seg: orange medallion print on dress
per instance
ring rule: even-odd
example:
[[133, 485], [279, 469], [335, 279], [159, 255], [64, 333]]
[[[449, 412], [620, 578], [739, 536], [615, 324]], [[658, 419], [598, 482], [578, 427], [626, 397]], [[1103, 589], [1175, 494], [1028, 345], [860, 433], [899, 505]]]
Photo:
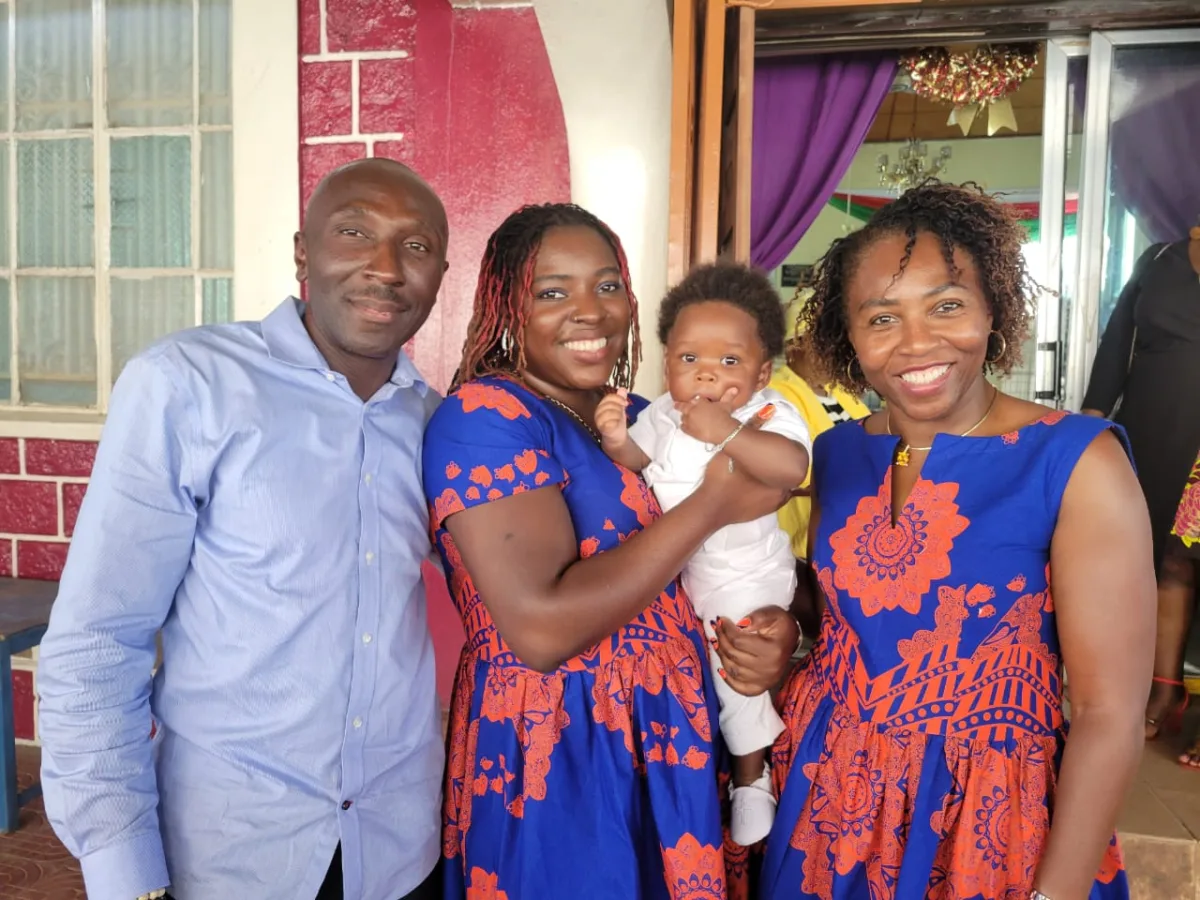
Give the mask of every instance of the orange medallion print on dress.
[[[1089, 417], [1052, 414], [1007, 436], [939, 439], [902, 509], [893, 512], [890, 467], [896, 438], [868, 435], [859, 422], [839, 425], [816, 439], [813, 482], [822, 508], [811, 559], [825, 603], [820, 640], [780, 694], [786, 729], [773, 749], [773, 778], [781, 799], [763, 862], [761, 900], [1026, 900], [1045, 845], [1065, 730], [1059, 652], [1049, 567], [1050, 546], [1059, 510], [1055, 506], [1080, 455], [1110, 423]], [[1128, 900], [1128, 886], [1115, 839], [1109, 847], [1088, 900]]]
[[955, 500], [958, 484], [936, 484], [919, 478], [892, 525], [891, 475], [889, 471], [877, 495], [863, 498], [845, 526], [830, 538], [837, 587], [861, 602], [864, 614], [869, 616], [884, 610], [902, 609], [913, 614], [920, 612], [921, 599], [932, 583], [948, 575], [950, 570], [949, 555], [956, 537], [970, 524], [959, 512]]

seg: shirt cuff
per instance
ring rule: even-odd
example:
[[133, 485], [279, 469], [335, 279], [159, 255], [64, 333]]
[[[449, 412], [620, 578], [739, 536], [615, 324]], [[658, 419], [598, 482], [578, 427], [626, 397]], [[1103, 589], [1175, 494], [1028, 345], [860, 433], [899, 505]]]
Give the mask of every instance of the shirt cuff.
[[98, 849], [81, 857], [80, 864], [89, 900], [133, 900], [149, 892], [169, 887], [170, 883], [160, 836], [156, 833], [143, 833], [121, 842]]

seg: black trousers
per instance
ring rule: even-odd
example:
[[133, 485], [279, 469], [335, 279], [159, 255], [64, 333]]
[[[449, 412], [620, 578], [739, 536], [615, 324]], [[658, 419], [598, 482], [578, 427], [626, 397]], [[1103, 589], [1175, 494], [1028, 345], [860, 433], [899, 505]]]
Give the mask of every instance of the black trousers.
[[[344, 898], [342, 880], [341, 850], [339, 845], [335, 851], [331, 864], [315, 900], [354, 900], [354, 898]], [[440, 900], [442, 893], [442, 864], [440, 860], [434, 870], [423, 883], [411, 892], [397, 900]], [[166, 900], [173, 900], [168, 893]]]
[[[355, 898], [344, 898], [342, 880], [341, 850], [339, 844], [335, 851], [329, 870], [315, 900], [355, 900]], [[433, 872], [422, 884], [399, 900], [440, 900], [442, 894], [441, 885], [442, 864], [440, 859]]]

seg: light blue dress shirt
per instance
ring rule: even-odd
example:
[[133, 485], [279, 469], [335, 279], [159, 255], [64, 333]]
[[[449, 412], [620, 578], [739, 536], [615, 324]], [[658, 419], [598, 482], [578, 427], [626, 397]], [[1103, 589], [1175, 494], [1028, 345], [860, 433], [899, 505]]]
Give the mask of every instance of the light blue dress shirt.
[[[40, 657], [38, 684], [46, 809], [55, 831], [81, 863], [90, 900], [128, 900], [168, 884], [177, 900], [220, 900], [244, 897], [301, 900], [315, 896], [340, 840], [346, 898], [397, 900], [423, 882], [439, 858], [440, 783], [444, 760], [433, 656], [420, 568], [430, 549], [420, 461], [421, 433], [439, 398], [403, 354], [390, 380], [365, 404], [325, 362], [302, 325], [303, 304], [290, 297], [263, 321], [197, 328], [164, 339], [128, 363], [113, 390], [110, 411]], [[163, 663], [150, 683], [158, 629], [162, 629]]]

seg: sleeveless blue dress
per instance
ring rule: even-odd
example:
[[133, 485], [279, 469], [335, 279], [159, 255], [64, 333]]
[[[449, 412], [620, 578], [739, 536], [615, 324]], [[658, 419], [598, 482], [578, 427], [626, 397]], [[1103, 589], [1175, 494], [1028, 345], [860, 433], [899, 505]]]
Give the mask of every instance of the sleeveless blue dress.
[[[820, 638], [806, 666], [793, 675], [782, 695], [787, 729], [775, 745], [772, 763], [781, 805], [765, 853], [760, 896], [766, 900], [1027, 900], [1049, 827], [1055, 781], [1065, 736], [1058, 641], [1049, 582], [1050, 545], [1065, 487], [1082, 453], [1110, 423], [1093, 417], [1052, 413], [1035, 423], [1003, 436], [977, 438], [938, 436], [904, 508], [893, 519], [891, 462], [898, 439], [868, 434], [860, 422], [841, 424], [818, 438], [814, 450], [814, 479], [821, 512], [812, 559], [826, 602]], [[1128, 886], [1114, 836], [1090, 895], [1091, 900], [1128, 900]]]
[[[704, 636], [686, 595], [675, 580], [634, 621], [550, 675], [523, 666], [499, 634], [443, 521], [453, 513], [542, 486], [562, 491], [583, 558], [608, 551], [641, 531], [660, 515], [659, 506], [639, 475], [612, 462], [576, 420], [511, 380], [488, 377], [466, 383], [444, 401], [427, 426], [423, 455], [424, 488], [431, 508], [431, 527], [467, 637], [458, 668], [450, 713], [443, 830], [446, 900], [715, 900], [747, 896], [745, 851], [724, 849], [722, 786], [728, 781], [717, 729], [718, 711]], [[631, 398], [632, 416], [647, 404], [643, 398]]]

